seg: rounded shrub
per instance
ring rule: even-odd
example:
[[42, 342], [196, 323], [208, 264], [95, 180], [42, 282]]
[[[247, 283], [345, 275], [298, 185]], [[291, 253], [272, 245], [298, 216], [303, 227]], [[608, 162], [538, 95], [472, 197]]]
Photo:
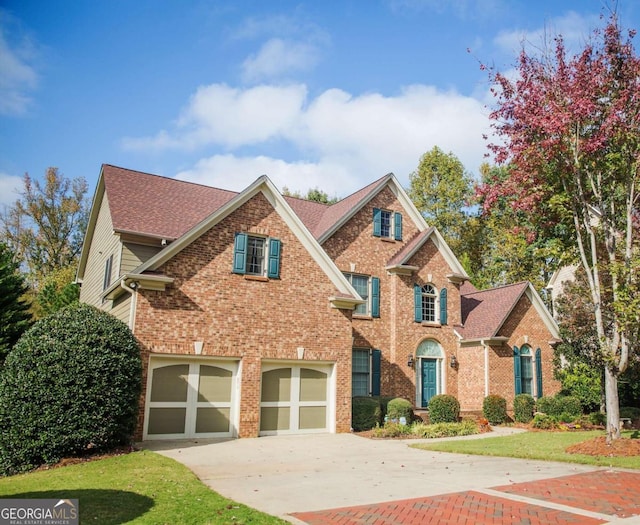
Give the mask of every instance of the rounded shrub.
[[558, 417], [558, 415], [567, 417], [571, 417], [575, 419], [579, 418], [583, 413], [582, 409], [582, 405], [579, 398], [574, 396], [558, 396], [556, 400], [560, 414], [552, 414]]
[[408, 424], [411, 422], [413, 417], [413, 408], [411, 403], [407, 400], [403, 398], [394, 398], [388, 402], [386, 415], [389, 421], [399, 421], [403, 416]]
[[458, 401], [454, 396], [446, 394], [432, 396], [428, 405], [429, 415], [429, 420], [431, 424], [442, 423], [453, 423], [458, 422], [460, 410], [460, 405]]
[[558, 408], [558, 404], [555, 397], [549, 396], [545, 396], [537, 399], [536, 404], [536, 411], [551, 416], [556, 416], [561, 412]]
[[514, 399], [514, 418], [516, 422], [523, 423], [529, 423], [533, 418], [535, 403], [534, 398], [529, 394], [519, 394]]
[[377, 399], [369, 397], [355, 397], [352, 401], [352, 427], [354, 431], [360, 431], [369, 430], [382, 422], [382, 414], [380, 402]]
[[554, 429], [558, 427], [557, 420], [554, 416], [552, 416], [542, 413], [537, 413], [532, 422], [533, 429], [534, 428], [545, 430], [549, 430]]
[[502, 397], [498, 395], [488, 395], [483, 402], [483, 414], [490, 424], [495, 425], [501, 424], [505, 422], [507, 418], [506, 405], [506, 400]]
[[8, 356], [0, 376], [0, 471], [6, 475], [28, 470], [45, 463], [54, 463], [65, 457], [80, 455], [89, 451], [106, 450], [130, 443], [137, 424], [142, 368], [139, 345], [128, 327], [110, 314], [85, 304], [78, 304], [63, 309], [39, 321], [23, 335]]

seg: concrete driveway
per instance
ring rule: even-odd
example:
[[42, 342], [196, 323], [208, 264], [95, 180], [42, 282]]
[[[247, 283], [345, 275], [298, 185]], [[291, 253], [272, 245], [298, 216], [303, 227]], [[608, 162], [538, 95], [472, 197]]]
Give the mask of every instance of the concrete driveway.
[[[298, 523], [290, 514], [433, 496], [466, 491], [494, 495], [492, 488], [602, 470], [597, 468], [572, 464], [440, 453], [414, 449], [407, 446], [417, 440], [372, 440], [350, 434], [310, 434], [303, 435], [265, 437], [249, 439], [146, 442], [141, 446], [180, 461], [192, 470], [203, 482], [222, 495], [270, 514]], [[586, 511], [583, 515], [602, 523], [602, 514]]]

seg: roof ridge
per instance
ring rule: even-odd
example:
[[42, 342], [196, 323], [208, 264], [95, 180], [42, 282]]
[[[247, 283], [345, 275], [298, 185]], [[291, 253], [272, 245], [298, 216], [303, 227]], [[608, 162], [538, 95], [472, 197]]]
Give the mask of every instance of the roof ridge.
[[524, 280], [519, 282], [507, 284], [481, 290], [470, 292], [463, 294], [464, 296], [468, 296], [482, 293], [495, 291], [507, 288], [518, 286], [525, 284], [530, 284], [530, 281]]

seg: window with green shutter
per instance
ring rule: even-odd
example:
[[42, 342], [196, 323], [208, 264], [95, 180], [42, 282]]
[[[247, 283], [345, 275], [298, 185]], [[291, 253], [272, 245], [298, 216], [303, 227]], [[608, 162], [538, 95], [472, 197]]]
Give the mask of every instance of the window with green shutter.
[[270, 278], [279, 278], [280, 272], [281, 240], [277, 239], [249, 235], [245, 233], [236, 233], [234, 241], [233, 266], [232, 269], [233, 273], [260, 276], [266, 276]]
[[354, 314], [356, 315], [376, 317], [380, 317], [380, 279], [376, 277], [371, 277], [367, 275], [360, 275], [351, 273], [343, 272], [343, 274], [363, 300], [366, 302], [355, 307]]

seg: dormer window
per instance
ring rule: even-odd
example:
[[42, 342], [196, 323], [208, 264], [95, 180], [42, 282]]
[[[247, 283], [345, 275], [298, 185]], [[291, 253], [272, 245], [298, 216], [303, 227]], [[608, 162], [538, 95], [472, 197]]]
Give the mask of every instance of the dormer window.
[[389, 239], [393, 239], [398, 241], [402, 240], [402, 214], [398, 212], [394, 212], [389, 210], [374, 208], [373, 211], [373, 236]]

